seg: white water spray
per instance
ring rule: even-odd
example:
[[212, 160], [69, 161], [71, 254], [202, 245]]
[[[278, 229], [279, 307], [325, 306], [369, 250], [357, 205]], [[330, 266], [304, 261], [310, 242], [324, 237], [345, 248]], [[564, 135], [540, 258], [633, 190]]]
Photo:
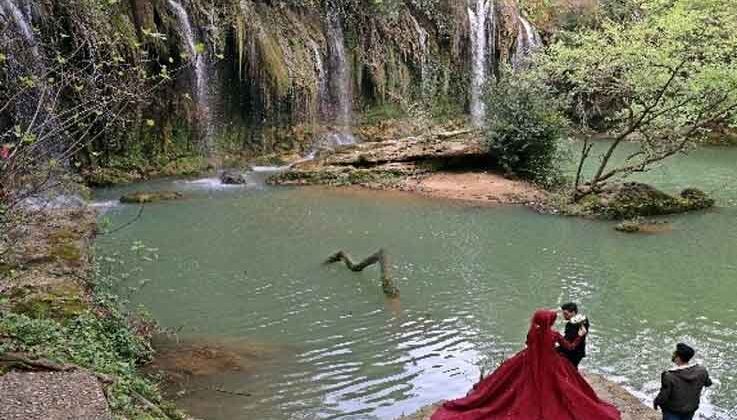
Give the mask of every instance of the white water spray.
[[512, 64], [514, 69], [524, 68], [530, 56], [542, 47], [542, 40], [538, 32], [534, 27], [527, 19], [520, 15], [518, 23], [519, 27], [519, 31], [514, 54], [512, 58]]
[[207, 66], [204, 55], [198, 49], [194, 32], [190, 22], [189, 16], [186, 10], [181, 4], [174, 0], [167, 0], [179, 23], [180, 34], [190, 59], [193, 63], [195, 76], [194, 96], [198, 107], [199, 116], [203, 122], [206, 132], [206, 139], [208, 148], [211, 135], [211, 123], [210, 119], [208, 83], [209, 78]]
[[494, 11], [492, 5], [494, 0], [468, 0], [468, 14], [470, 26], [472, 58], [471, 93], [470, 104], [471, 115], [473, 124], [477, 126], [482, 126], [486, 111], [483, 101], [483, 91], [487, 81], [489, 65], [489, 40], [494, 38], [489, 36], [489, 23], [494, 23]]
[[0, 4], [0, 12], [8, 18], [12, 19], [21, 34], [30, 48], [34, 57], [39, 57], [38, 45], [30, 23], [30, 14], [24, 14], [20, 7], [13, 2], [13, 0], [3, 0]]
[[331, 112], [327, 112], [337, 126], [333, 130], [317, 140], [313, 148], [326, 148], [330, 149], [339, 146], [355, 144], [356, 140], [352, 133], [353, 113], [353, 94], [350, 64], [346, 56], [344, 35], [340, 18], [336, 13], [328, 12], [327, 20], [328, 63], [330, 105], [326, 107]]

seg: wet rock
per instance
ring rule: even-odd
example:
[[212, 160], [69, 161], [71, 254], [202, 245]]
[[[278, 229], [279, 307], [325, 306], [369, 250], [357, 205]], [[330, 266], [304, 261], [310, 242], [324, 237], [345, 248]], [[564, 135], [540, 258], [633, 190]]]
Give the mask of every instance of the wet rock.
[[714, 200], [710, 198], [702, 191], [695, 189], [687, 189], [678, 197], [674, 197], [651, 186], [643, 183], [631, 182], [608, 187], [604, 191], [594, 194], [589, 194], [579, 202], [580, 211], [586, 214], [596, 215], [618, 220], [683, 213], [692, 211], [705, 209], [714, 206]]
[[204, 378], [236, 372], [247, 373], [259, 368], [266, 362], [284, 353], [285, 349], [263, 343], [252, 342], [245, 340], [227, 340], [203, 338], [181, 342], [175, 342], [165, 337], [157, 337], [154, 344], [157, 351], [156, 356], [149, 367], [153, 370], [164, 374], [168, 382], [176, 383], [191, 378]]
[[141, 175], [136, 172], [126, 171], [113, 168], [106, 168], [96, 167], [98, 168], [87, 169], [81, 172], [86, 183], [91, 186], [98, 187], [126, 184], [142, 180]]
[[81, 287], [70, 282], [53, 285], [47, 285], [36, 287], [30, 286], [15, 288], [9, 294], [13, 312], [24, 314], [32, 318], [63, 320], [73, 318], [83, 313], [87, 308], [87, 304], [83, 298], [85, 294]]
[[682, 191], [680, 195], [682, 199], [687, 200], [692, 206], [700, 208], [707, 208], [711, 207], [715, 205], [714, 199], [710, 198], [706, 193], [701, 190], [694, 188], [687, 188]]
[[496, 2], [497, 23], [496, 28], [496, 47], [499, 54], [499, 58], [500, 62], [508, 62], [515, 43], [519, 33], [519, 11], [517, 1], [513, 0], [500, 0]]
[[124, 195], [120, 199], [120, 203], [138, 204], [153, 203], [163, 201], [182, 199], [183, 194], [179, 192], [167, 191], [160, 191], [158, 192], [136, 192]]
[[395, 184], [403, 178], [418, 176], [441, 167], [484, 161], [488, 161], [488, 154], [479, 133], [468, 129], [457, 129], [437, 132], [425, 136], [358, 144], [341, 148], [332, 153], [318, 154], [314, 160], [305, 160], [293, 163], [290, 170], [270, 178], [268, 182], [281, 185], [344, 185]]
[[615, 230], [625, 233], [641, 233], [652, 234], [668, 232], [672, 230], [672, 225], [668, 222], [651, 221], [635, 219], [622, 222], [615, 226]]
[[245, 175], [241, 172], [235, 171], [225, 171], [220, 175], [220, 179], [223, 184], [230, 185], [245, 185], [247, 182]]
[[458, 157], [472, 157], [486, 154], [486, 148], [481, 137], [471, 130], [458, 130], [450, 132], [438, 133], [431, 137], [409, 138], [404, 139], [360, 144], [353, 147], [341, 150], [325, 158], [321, 163], [327, 166], [369, 166], [392, 162], [413, 162], [453, 158]]
[[305, 167], [301, 169], [295, 169], [277, 174], [269, 178], [266, 182], [276, 185], [325, 185], [336, 186], [359, 185], [389, 185], [398, 183], [408, 177], [417, 176], [428, 171], [412, 164], [390, 163], [368, 168], [358, 168], [351, 166]]

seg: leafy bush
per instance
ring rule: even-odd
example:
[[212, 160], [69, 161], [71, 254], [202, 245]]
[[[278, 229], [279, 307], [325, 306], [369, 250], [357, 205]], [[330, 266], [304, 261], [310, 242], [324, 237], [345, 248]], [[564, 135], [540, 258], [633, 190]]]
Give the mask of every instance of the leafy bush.
[[557, 164], [562, 153], [558, 144], [567, 123], [555, 99], [545, 84], [540, 82], [535, 71], [521, 72], [513, 72], [507, 69], [502, 69], [502, 77], [488, 89], [485, 99], [487, 109], [486, 134], [486, 143], [492, 156], [504, 170], [546, 186], [552, 186], [561, 180], [561, 172]]

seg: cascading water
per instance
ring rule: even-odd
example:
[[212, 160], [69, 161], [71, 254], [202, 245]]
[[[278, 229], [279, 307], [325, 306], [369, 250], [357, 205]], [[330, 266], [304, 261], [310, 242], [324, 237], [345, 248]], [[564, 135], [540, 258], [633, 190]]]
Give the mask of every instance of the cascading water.
[[519, 27], [519, 31], [516, 44], [515, 52], [512, 58], [512, 64], [514, 69], [524, 68], [530, 55], [542, 47], [542, 40], [539, 34], [532, 24], [527, 19], [520, 15], [518, 23]]
[[470, 26], [472, 59], [471, 93], [470, 104], [471, 115], [473, 124], [477, 126], [482, 126], [485, 115], [485, 106], [483, 102], [483, 90], [487, 80], [489, 64], [489, 56], [488, 49], [490, 42], [489, 30], [490, 22], [493, 29], [494, 19], [493, 0], [468, 0], [468, 13]]
[[30, 23], [30, 15], [24, 14], [20, 7], [13, 2], [13, 0], [3, 0], [0, 4], [0, 12], [7, 18], [12, 19], [20, 33], [23, 37], [30, 48], [34, 57], [39, 57], [38, 45]]
[[199, 117], [203, 123], [206, 133], [206, 145], [209, 149], [210, 144], [212, 127], [211, 127], [209, 103], [208, 82], [209, 78], [207, 64], [203, 53], [198, 50], [194, 32], [190, 22], [189, 16], [186, 10], [181, 4], [174, 0], [167, 0], [177, 19], [184, 47], [193, 63], [195, 76], [194, 94], [198, 109]]
[[328, 82], [327, 75], [322, 54], [319, 47], [318, 43], [311, 39], [310, 44], [313, 53], [315, 69], [317, 76], [317, 98], [319, 114], [326, 114], [329, 100], [328, 95]]
[[352, 133], [351, 127], [353, 120], [353, 93], [350, 67], [346, 56], [345, 43], [341, 21], [337, 13], [329, 12], [327, 18], [327, 33], [330, 95], [332, 112], [332, 117], [337, 126], [335, 130], [327, 135], [323, 141], [331, 145], [349, 145], [355, 143], [355, 138]]
[[429, 87], [428, 57], [428, 42], [429, 34], [419, 23], [415, 17], [410, 12], [409, 17], [417, 34], [418, 43], [420, 59], [420, 71], [422, 91], [423, 94], [428, 93]]

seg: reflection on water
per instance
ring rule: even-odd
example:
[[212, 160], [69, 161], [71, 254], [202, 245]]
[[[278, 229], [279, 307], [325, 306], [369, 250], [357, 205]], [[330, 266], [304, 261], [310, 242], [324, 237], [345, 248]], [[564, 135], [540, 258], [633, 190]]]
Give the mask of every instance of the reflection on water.
[[[405, 196], [349, 193], [319, 189], [273, 189], [254, 183], [244, 188], [224, 189], [190, 188], [184, 201], [147, 206], [144, 216], [131, 227], [98, 239], [98, 253], [127, 253], [134, 240], [158, 249], [159, 261], [141, 261], [140, 269], [130, 280], [154, 279], [133, 303], [146, 305], [166, 327], [180, 328], [182, 337], [233, 337], [290, 350], [279, 357], [266, 358], [244, 370], [209, 375], [198, 384], [200, 391], [188, 394], [179, 402], [196, 416], [214, 419], [391, 418], [437, 400], [463, 395], [479, 375], [480, 366], [493, 367], [522, 347], [528, 319], [535, 308], [555, 306], [566, 300], [578, 300], [592, 321], [590, 355], [584, 367], [610, 376], [649, 399], [656, 393], [660, 371], [668, 366], [670, 352], [677, 340], [692, 342], [718, 382], [706, 395], [704, 412], [725, 420], [736, 405], [737, 312], [733, 282], [737, 275], [737, 208], [730, 205], [737, 196], [737, 149], [710, 149], [698, 152], [692, 159], [644, 176], [673, 192], [688, 184], [716, 193], [721, 209], [671, 218], [673, 231], [658, 235], [630, 236], [613, 231], [613, 223], [539, 215], [522, 208], [482, 208]], [[375, 266], [356, 274], [340, 266], [321, 266], [321, 262], [338, 248], [356, 255], [367, 255], [379, 247], [387, 248], [402, 295], [399, 303], [384, 300]], [[165, 180], [139, 186], [98, 191], [98, 201], [112, 200], [126, 189], [174, 189], [181, 185]], [[107, 210], [114, 225], [136, 215], [138, 207], [120, 205]], [[233, 390], [251, 396], [229, 395], [213, 389]]]

